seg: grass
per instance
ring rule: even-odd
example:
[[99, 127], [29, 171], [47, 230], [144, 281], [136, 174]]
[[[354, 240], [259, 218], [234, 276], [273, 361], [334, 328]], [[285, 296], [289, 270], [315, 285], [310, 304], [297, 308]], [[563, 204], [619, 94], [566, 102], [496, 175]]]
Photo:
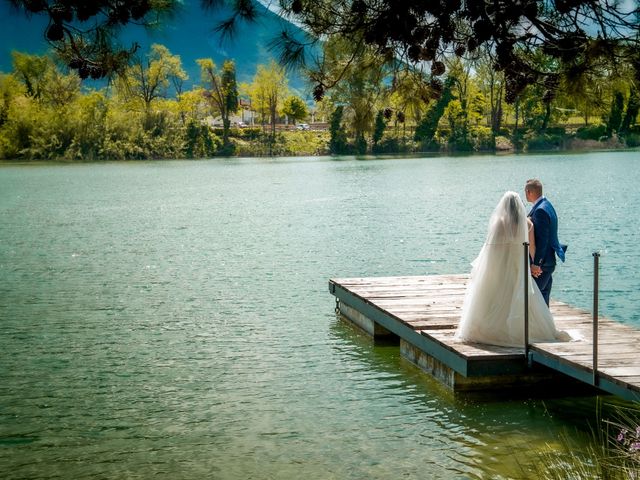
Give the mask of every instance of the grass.
[[640, 480], [640, 403], [616, 405], [606, 412], [606, 418], [601, 417], [604, 411], [600, 403], [598, 407], [598, 425], [596, 430], [591, 430], [591, 441], [588, 447], [579, 447], [572, 434], [568, 432], [562, 434], [555, 445], [547, 444], [547, 448], [537, 455], [536, 461], [532, 464], [521, 467], [526, 477], [554, 480], [590, 480], [594, 479], [611, 480]]

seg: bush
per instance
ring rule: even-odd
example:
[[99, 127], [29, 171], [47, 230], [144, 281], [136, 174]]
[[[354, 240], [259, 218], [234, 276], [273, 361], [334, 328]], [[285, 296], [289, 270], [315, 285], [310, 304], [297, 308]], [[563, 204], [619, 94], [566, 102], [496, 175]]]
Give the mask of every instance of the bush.
[[208, 126], [198, 123], [200, 122], [190, 121], [187, 126], [186, 131], [185, 154], [187, 158], [205, 158], [215, 155], [221, 146], [221, 140], [215, 135], [211, 131]]
[[492, 131], [489, 127], [481, 126], [477, 126], [471, 128], [471, 134], [473, 138], [473, 144], [474, 150], [479, 151], [495, 150], [495, 138]]
[[288, 131], [276, 134], [275, 141], [271, 142], [271, 137], [263, 137], [264, 142], [254, 142], [236, 141], [238, 147], [236, 152], [242, 155], [257, 156], [267, 156], [278, 155], [282, 156], [295, 155], [326, 155], [329, 151], [329, 136], [328, 132], [305, 131]]
[[601, 138], [606, 136], [606, 127], [603, 123], [598, 125], [592, 125], [578, 128], [576, 132], [576, 137], [583, 140], [600, 140]]
[[427, 140], [420, 142], [418, 145], [418, 151], [425, 152], [436, 152], [440, 151], [441, 147], [440, 143], [438, 141], [434, 140]]
[[548, 135], [557, 136], [564, 136], [566, 135], [566, 131], [565, 127], [548, 127], [545, 131]]
[[247, 140], [254, 140], [259, 139], [262, 134], [262, 129], [259, 127], [248, 127], [242, 128], [233, 129], [232, 133], [234, 137], [241, 138]]
[[640, 146], [640, 134], [638, 133], [628, 133], [624, 138], [627, 147], [636, 147]]
[[564, 137], [559, 135], [553, 135], [546, 133], [537, 134], [530, 138], [526, 139], [526, 146], [527, 150], [531, 151], [538, 150], [556, 150], [562, 147], [564, 141]]
[[385, 154], [396, 153], [401, 153], [409, 151], [409, 147], [405, 144], [401, 144], [397, 137], [388, 137], [390, 138], [385, 138], [373, 147], [373, 153]]
[[462, 138], [455, 140], [451, 141], [447, 144], [452, 151], [465, 152], [469, 152], [474, 150], [474, 145], [470, 139], [466, 138]]

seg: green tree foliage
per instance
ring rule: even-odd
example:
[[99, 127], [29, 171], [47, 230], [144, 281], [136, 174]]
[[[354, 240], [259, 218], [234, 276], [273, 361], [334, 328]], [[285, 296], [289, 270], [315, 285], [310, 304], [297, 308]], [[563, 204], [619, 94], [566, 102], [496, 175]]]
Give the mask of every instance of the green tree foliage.
[[433, 142], [436, 131], [441, 117], [452, 98], [452, 90], [455, 80], [453, 77], [449, 77], [446, 81], [443, 88], [442, 94], [427, 113], [420, 123], [417, 125], [414, 137], [417, 142], [429, 143]]
[[344, 106], [338, 106], [331, 115], [329, 128], [330, 134], [330, 138], [329, 149], [332, 154], [340, 154], [347, 153], [348, 145], [347, 138], [342, 122], [344, 111]]
[[118, 87], [122, 95], [137, 104], [141, 105], [142, 110], [147, 114], [151, 113], [153, 102], [160, 98], [166, 98], [172, 93], [179, 92], [170, 92], [170, 88], [189, 78], [182, 67], [180, 56], [174, 55], [163, 45], [153, 44], [146, 58], [138, 57], [125, 71], [123, 76], [119, 78]]
[[14, 75], [0, 74], [0, 129], [9, 118], [9, 110], [15, 97], [24, 94], [24, 91], [22, 86]]
[[363, 45], [355, 45], [345, 38], [335, 37], [325, 44], [324, 48], [326, 64], [342, 72], [340, 80], [335, 84], [331, 94], [331, 100], [346, 105], [345, 114], [352, 129], [357, 152], [361, 154], [366, 152], [367, 145], [365, 135], [372, 133], [375, 114], [381, 104], [385, 103], [390, 91], [382, 84], [388, 72], [386, 67], [389, 59], [376, 56], [374, 50]]
[[226, 60], [223, 64], [221, 79], [221, 84], [225, 99], [225, 108], [227, 112], [233, 113], [237, 112], [239, 105], [239, 97], [236, 76], [235, 63], [230, 60]]
[[271, 61], [268, 66], [258, 65], [257, 70], [252, 83], [249, 87], [249, 93], [252, 105], [256, 110], [260, 116], [263, 126], [268, 122], [271, 126], [271, 135], [275, 138], [276, 124], [278, 115], [281, 110], [283, 102], [289, 93], [288, 82], [283, 68], [274, 61]]
[[607, 123], [607, 135], [610, 136], [614, 133], [617, 133], [620, 129], [622, 122], [624, 107], [624, 95], [620, 92], [615, 92], [614, 98], [612, 102], [611, 109]]
[[204, 158], [213, 156], [220, 149], [221, 145], [218, 145], [218, 139], [213, 135], [208, 127], [194, 120], [190, 120], [187, 126], [186, 133], [186, 140], [185, 153], [188, 158]]
[[28, 95], [39, 102], [56, 107], [62, 107], [70, 103], [80, 92], [80, 80], [76, 74], [66, 74], [60, 71], [50, 57], [45, 55], [32, 55], [13, 51], [12, 53], [14, 72], [14, 77], [22, 82]]
[[67, 73], [59, 69], [51, 58], [14, 53], [14, 71], [10, 74], [0, 74], [0, 158], [91, 160], [106, 158], [112, 159], [149, 158], [180, 158], [191, 155], [210, 155], [218, 152], [219, 141], [207, 131], [198, 133], [206, 147], [188, 149], [185, 118], [198, 125], [202, 122], [201, 110], [191, 94], [183, 94], [180, 99], [170, 98], [172, 78], [182, 76], [178, 57], [172, 56], [163, 46], [155, 46], [146, 60], [130, 67], [131, 71], [112, 86], [98, 91], [80, 89], [80, 79], [75, 72]]
[[47, 71], [53, 68], [53, 63], [50, 57], [46, 56], [34, 55], [13, 51], [12, 55], [14, 74], [24, 85], [28, 95], [36, 99], [40, 99], [45, 85]]
[[44, 16], [49, 20], [44, 33], [46, 39], [57, 53], [71, 69], [76, 70], [80, 78], [101, 78], [114, 73], [122, 73], [139, 47], [135, 43], [129, 48], [120, 48], [117, 37], [120, 29], [124, 26], [133, 23], [153, 27], [161, 23], [179, 8], [180, 3], [176, 0], [135, 0], [126, 2], [119, 0], [96, 0], [92, 1], [78, 0], [6, 0], [14, 7], [28, 16]]
[[480, 95], [476, 82], [472, 81], [471, 74], [472, 64], [463, 62], [457, 56], [448, 64], [449, 72], [449, 77], [452, 81], [452, 89], [453, 99], [444, 111], [449, 124], [449, 135], [448, 142], [455, 150], [470, 150], [474, 148], [473, 132], [471, 130], [471, 125], [477, 125], [482, 117], [485, 106], [484, 96]]
[[[481, 46], [487, 46], [493, 54], [495, 69], [505, 74], [505, 100], [512, 104], [528, 85], [538, 84], [544, 86], [551, 96], [558, 87], [558, 76], [581, 76], [603, 60], [617, 65], [634, 64], [636, 79], [640, 79], [640, 24], [634, 2], [569, 0], [525, 0], [497, 2], [493, 0], [414, 2], [409, 6], [401, 2], [376, 2], [365, 0], [338, 2], [331, 0], [316, 0], [312, 2], [284, 1], [280, 4], [290, 16], [324, 43], [332, 37], [342, 37], [355, 44], [363, 42], [375, 49], [378, 56], [401, 55], [401, 63], [419, 65], [430, 64], [432, 75], [441, 76], [447, 71], [443, 64], [445, 55], [452, 53], [460, 57], [474, 58]], [[326, 68], [326, 62], [319, 62], [315, 76], [317, 98], [340, 77], [342, 73]], [[538, 49], [553, 59], [553, 63], [542, 68], [530, 54]], [[300, 42], [288, 41], [290, 52], [300, 47]]]
[[491, 57], [485, 48], [484, 53], [476, 59], [475, 64], [477, 75], [476, 79], [479, 91], [485, 100], [489, 110], [483, 112], [488, 115], [488, 120], [494, 135], [498, 134], [502, 126], [504, 111], [504, 107], [503, 103], [505, 82], [503, 73], [494, 69]]
[[392, 104], [397, 112], [402, 112], [404, 116], [404, 121], [416, 123], [420, 121], [429, 104], [433, 99], [435, 91], [431, 86], [437, 83], [430, 84], [430, 79], [418, 70], [406, 69], [396, 73], [393, 84], [393, 92], [390, 99]]
[[635, 87], [631, 87], [630, 93], [624, 117], [620, 127], [620, 132], [624, 133], [628, 132], [630, 128], [634, 126], [640, 110], [640, 97], [638, 93], [638, 89]]
[[[637, 145], [640, 140], [636, 127], [639, 105], [634, 65], [615, 70], [605, 61], [573, 83], [562, 79], [551, 95], [549, 85], [531, 84], [518, 93], [513, 107], [503, 101], [505, 79], [502, 73], [492, 71], [494, 52], [482, 49], [472, 63], [454, 58], [441, 67], [448, 71], [442, 81], [440, 67], [429, 73], [407, 66], [396, 66], [392, 57], [376, 57], [370, 45], [349, 43], [345, 38], [335, 37], [325, 45], [325, 69], [344, 74], [316, 106], [315, 117], [320, 122], [331, 121], [327, 136], [317, 132], [285, 132], [275, 136], [276, 124], [284, 122], [283, 113], [296, 120], [304, 118], [300, 99], [289, 95], [285, 73], [276, 63], [258, 66], [253, 83], [244, 90], [261, 122], [272, 125], [269, 133], [259, 129], [229, 129], [232, 111], [239, 103], [233, 63], [225, 64], [219, 71], [210, 59], [200, 61], [206, 84], [183, 91], [184, 74], [179, 58], [158, 44], [145, 55], [140, 55], [110, 87], [94, 91], [82, 87], [78, 73], [66, 70], [49, 57], [14, 53], [14, 68], [10, 74], [0, 74], [0, 154], [1, 158], [86, 160], [95, 159], [199, 158], [234, 152], [247, 155], [289, 154], [299, 152], [365, 153], [370, 144], [375, 152], [392, 152], [447, 148], [451, 150], [495, 148], [494, 136], [510, 137], [511, 144], [532, 148], [562, 148], [571, 138], [600, 141], [608, 128], [620, 138], [619, 145]], [[542, 51], [530, 52], [531, 61], [550, 71], [556, 61]], [[227, 129], [210, 129], [211, 116], [225, 112]], [[607, 127], [589, 124], [588, 118], [603, 119]], [[588, 126], [576, 132], [576, 120]]]
[[308, 115], [308, 110], [307, 106], [301, 98], [297, 96], [288, 96], [284, 101], [283, 106], [282, 113], [286, 115], [295, 123], [299, 120], [304, 120]]
[[229, 60], [225, 61], [222, 68], [222, 72], [217, 71], [215, 63], [210, 58], [196, 60], [201, 69], [201, 76], [204, 87], [204, 94], [211, 106], [213, 115], [219, 115], [222, 120], [223, 128], [223, 141], [225, 148], [230, 149], [229, 137], [230, 121], [230, 116], [238, 110], [238, 91], [235, 72], [235, 66], [234, 62]]
[[382, 138], [387, 125], [385, 121], [385, 116], [384, 111], [379, 111], [376, 116], [375, 121], [374, 130], [372, 140], [375, 149]]

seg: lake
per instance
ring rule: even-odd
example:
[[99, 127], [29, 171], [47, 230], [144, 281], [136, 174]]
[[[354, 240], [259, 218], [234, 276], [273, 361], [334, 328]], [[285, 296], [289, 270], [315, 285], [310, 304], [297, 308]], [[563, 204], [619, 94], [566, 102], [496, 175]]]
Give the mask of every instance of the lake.
[[244, 158], [186, 161], [0, 166], [0, 407], [0, 478], [318, 479], [405, 478], [534, 478], [526, 466], [544, 451], [558, 444], [558, 436], [567, 430], [586, 446], [584, 414], [595, 415], [595, 398], [539, 399], [454, 395], [401, 358], [397, 347], [376, 345], [337, 316], [326, 282], [332, 277], [466, 273], [483, 242], [490, 213], [506, 189], [522, 193], [525, 179], [539, 177], [560, 218], [560, 241], [568, 243], [567, 262], [556, 270], [552, 297], [588, 309], [592, 308], [592, 251], [601, 251], [601, 314], [640, 328], [639, 222], [640, 174], [638, 151], [571, 154], [411, 158]]

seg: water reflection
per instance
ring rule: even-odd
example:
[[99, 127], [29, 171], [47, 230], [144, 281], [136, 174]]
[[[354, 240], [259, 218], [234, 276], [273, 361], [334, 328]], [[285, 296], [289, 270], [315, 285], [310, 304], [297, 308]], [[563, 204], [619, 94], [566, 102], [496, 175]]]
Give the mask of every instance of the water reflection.
[[[539, 395], [535, 392], [453, 392], [409, 362], [402, 358], [397, 346], [380, 344], [338, 314], [330, 332], [342, 341], [333, 346], [340, 354], [363, 367], [356, 370], [363, 373], [362, 378], [352, 371], [344, 372], [355, 391], [361, 390], [360, 382], [366, 384], [366, 389], [375, 391], [373, 408], [379, 408], [385, 414], [385, 400], [401, 396], [403, 405], [412, 407], [389, 415], [401, 424], [402, 439], [431, 453], [436, 452], [453, 463], [447, 465], [466, 478], [536, 478], [536, 470], [531, 467], [539, 462], [542, 454], [554, 448], [559, 448], [558, 439], [569, 428], [576, 448], [586, 449], [592, 442], [592, 429], [601, 421], [603, 413], [612, 411], [601, 398], [589, 396], [574, 397], [558, 396], [549, 391]], [[376, 379], [376, 385], [371, 387], [371, 379]]]
[[553, 280], [556, 298], [589, 309], [591, 301], [591, 249], [608, 249], [602, 261], [603, 314], [638, 324], [637, 227], [633, 227], [640, 172], [635, 167], [635, 153], [616, 154], [371, 160], [316, 158], [280, 159], [219, 159], [189, 162], [148, 162], [0, 167], [0, 449], [0, 475], [4, 478], [228, 478], [482, 478], [517, 475], [516, 459], [553, 441], [564, 426], [572, 428], [581, 421], [564, 415], [565, 410], [578, 411], [583, 398], [565, 404], [517, 398], [484, 399], [452, 395], [400, 357], [398, 349], [366, 344], [353, 332], [337, 324], [326, 282], [331, 277], [465, 273], [482, 244], [489, 215], [505, 189], [519, 191], [526, 177], [541, 176], [561, 218], [562, 240], [570, 244], [570, 255]]

